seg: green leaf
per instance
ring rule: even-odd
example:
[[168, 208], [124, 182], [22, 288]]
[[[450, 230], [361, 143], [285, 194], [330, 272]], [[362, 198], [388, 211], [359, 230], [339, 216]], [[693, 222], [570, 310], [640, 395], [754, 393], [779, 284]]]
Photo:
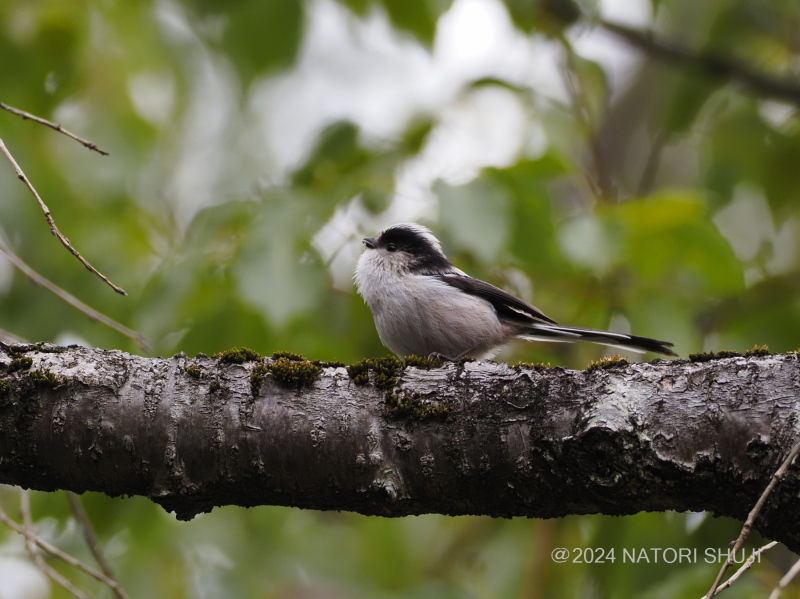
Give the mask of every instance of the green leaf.
[[358, 128], [350, 122], [341, 122], [333, 124], [320, 133], [318, 140], [305, 164], [292, 175], [292, 185], [323, 201], [333, 202], [348, 201], [356, 196], [361, 196], [363, 205], [369, 210], [376, 213], [384, 209], [394, 190], [396, 170], [402, 161], [418, 152], [424, 144], [433, 126], [429, 119], [413, 119], [401, 138], [391, 148], [369, 149], [360, 144]]
[[304, 3], [294, 0], [233, 0], [222, 4], [213, 0], [187, 3], [197, 11], [199, 17], [207, 23], [216, 20], [222, 24], [222, 35], [210, 34], [206, 36], [209, 41], [230, 57], [245, 83], [266, 72], [289, 66], [294, 60], [303, 34], [304, 14]]
[[293, 184], [298, 186], [321, 189], [330, 189], [335, 186], [336, 182], [344, 176], [357, 170], [366, 163], [369, 158], [369, 153], [358, 144], [358, 128], [350, 122], [341, 122], [331, 125], [320, 134], [317, 144], [304, 166], [295, 172], [293, 176]]
[[356, 14], [362, 16], [366, 14], [368, 10], [372, 3], [372, 0], [339, 0], [339, 2], [343, 4]]
[[566, 29], [577, 21], [581, 15], [579, 7], [571, 0], [506, 0], [506, 4], [513, 21], [517, 27], [526, 32], [538, 31], [554, 37], [560, 36]]
[[436, 15], [430, 0], [379, 0], [386, 10], [392, 23], [397, 29], [411, 33], [418, 40], [427, 46], [432, 46], [436, 25]]
[[674, 88], [669, 95], [669, 100], [665, 102], [664, 116], [666, 129], [669, 133], [678, 134], [683, 134], [692, 127], [701, 110], [712, 95], [716, 91], [724, 84], [720, 81], [710, 77], [706, 74], [687, 70], [676, 75], [677, 80]]
[[550, 196], [550, 187], [555, 180], [567, 174], [568, 166], [553, 154], [549, 153], [536, 160], [522, 160], [505, 169], [487, 169], [486, 177], [502, 186], [511, 197], [510, 210], [509, 250], [517, 259], [520, 265], [527, 265], [534, 276], [546, 276], [550, 273], [558, 272], [564, 261], [555, 244], [555, 227]]
[[743, 285], [741, 266], [729, 244], [718, 231], [702, 201], [692, 193], [670, 192], [639, 201], [627, 202], [600, 212], [609, 234], [620, 238], [620, 258], [635, 271], [636, 284], [662, 289], [666, 287], [681, 295], [702, 294], [723, 295], [740, 291]]

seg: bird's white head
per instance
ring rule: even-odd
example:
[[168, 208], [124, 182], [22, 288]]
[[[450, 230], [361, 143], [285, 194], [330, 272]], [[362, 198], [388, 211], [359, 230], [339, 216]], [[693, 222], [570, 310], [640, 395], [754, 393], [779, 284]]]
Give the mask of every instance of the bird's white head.
[[440, 241], [424, 226], [414, 223], [400, 223], [388, 227], [376, 237], [368, 237], [362, 240], [365, 250], [360, 258], [356, 273], [356, 281], [370, 273], [380, 274], [423, 273], [429, 274], [444, 271], [452, 267], [443, 252]]

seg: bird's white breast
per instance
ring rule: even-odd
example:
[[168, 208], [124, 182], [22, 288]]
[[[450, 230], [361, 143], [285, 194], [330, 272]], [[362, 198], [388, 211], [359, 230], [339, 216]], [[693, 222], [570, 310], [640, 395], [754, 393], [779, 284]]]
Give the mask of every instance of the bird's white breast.
[[368, 250], [363, 253], [358, 262], [355, 279], [359, 291], [372, 312], [381, 341], [394, 353], [400, 356], [415, 354], [425, 356], [435, 352], [452, 358], [465, 353], [477, 357], [487, 357], [495, 347], [508, 341], [512, 336], [506, 327], [500, 322], [494, 309], [490, 303], [476, 296], [468, 294], [432, 276], [413, 274], [398, 269], [388, 262], [396, 256]]

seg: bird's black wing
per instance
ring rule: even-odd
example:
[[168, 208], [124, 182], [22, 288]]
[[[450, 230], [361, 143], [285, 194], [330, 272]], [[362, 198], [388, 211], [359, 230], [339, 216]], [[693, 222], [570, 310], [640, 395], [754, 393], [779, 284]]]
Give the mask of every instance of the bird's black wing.
[[516, 323], [526, 328], [520, 335], [525, 339], [569, 342], [583, 340], [640, 352], [649, 351], [673, 356], [672, 343], [633, 335], [558, 324], [535, 307], [490, 284], [457, 271], [456, 272], [438, 273], [434, 275], [444, 282], [465, 292], [482, 298], [492, 304], [501, 320]]
[[527, 303], [495, 286], [464, 274], [454, 273], [443, 273], [435, 276], [444, 282], [465, 292], [482, 298], [491, 303], [501, 318], [527, 325], [541, 323], [558, 324], [547, 316], [537, 308]]

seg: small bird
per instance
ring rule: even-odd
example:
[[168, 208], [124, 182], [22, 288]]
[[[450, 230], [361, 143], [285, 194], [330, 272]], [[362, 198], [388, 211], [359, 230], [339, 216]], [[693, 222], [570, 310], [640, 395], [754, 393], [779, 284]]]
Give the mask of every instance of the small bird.
[[358, 291], [372, 312], [380, 339], [387, 348], [401, 358], [409, 355], [432, 356], [455, 361], [467, 356], [479, 359], [490, 358], [504, 345], [516, 338], [562, 342], [587, 341], [642, 353], [648, 351], [674, 356], [671, 343], [632, 335], [558, 324], [537, 308], [490, 284], [471, 277], [451, 264], [443, 252], [440, 241], [425, 227], [412, 222], [391, 225], [377, 236], [363, 239], [365, 248], [356, 265], [355, 280]]

